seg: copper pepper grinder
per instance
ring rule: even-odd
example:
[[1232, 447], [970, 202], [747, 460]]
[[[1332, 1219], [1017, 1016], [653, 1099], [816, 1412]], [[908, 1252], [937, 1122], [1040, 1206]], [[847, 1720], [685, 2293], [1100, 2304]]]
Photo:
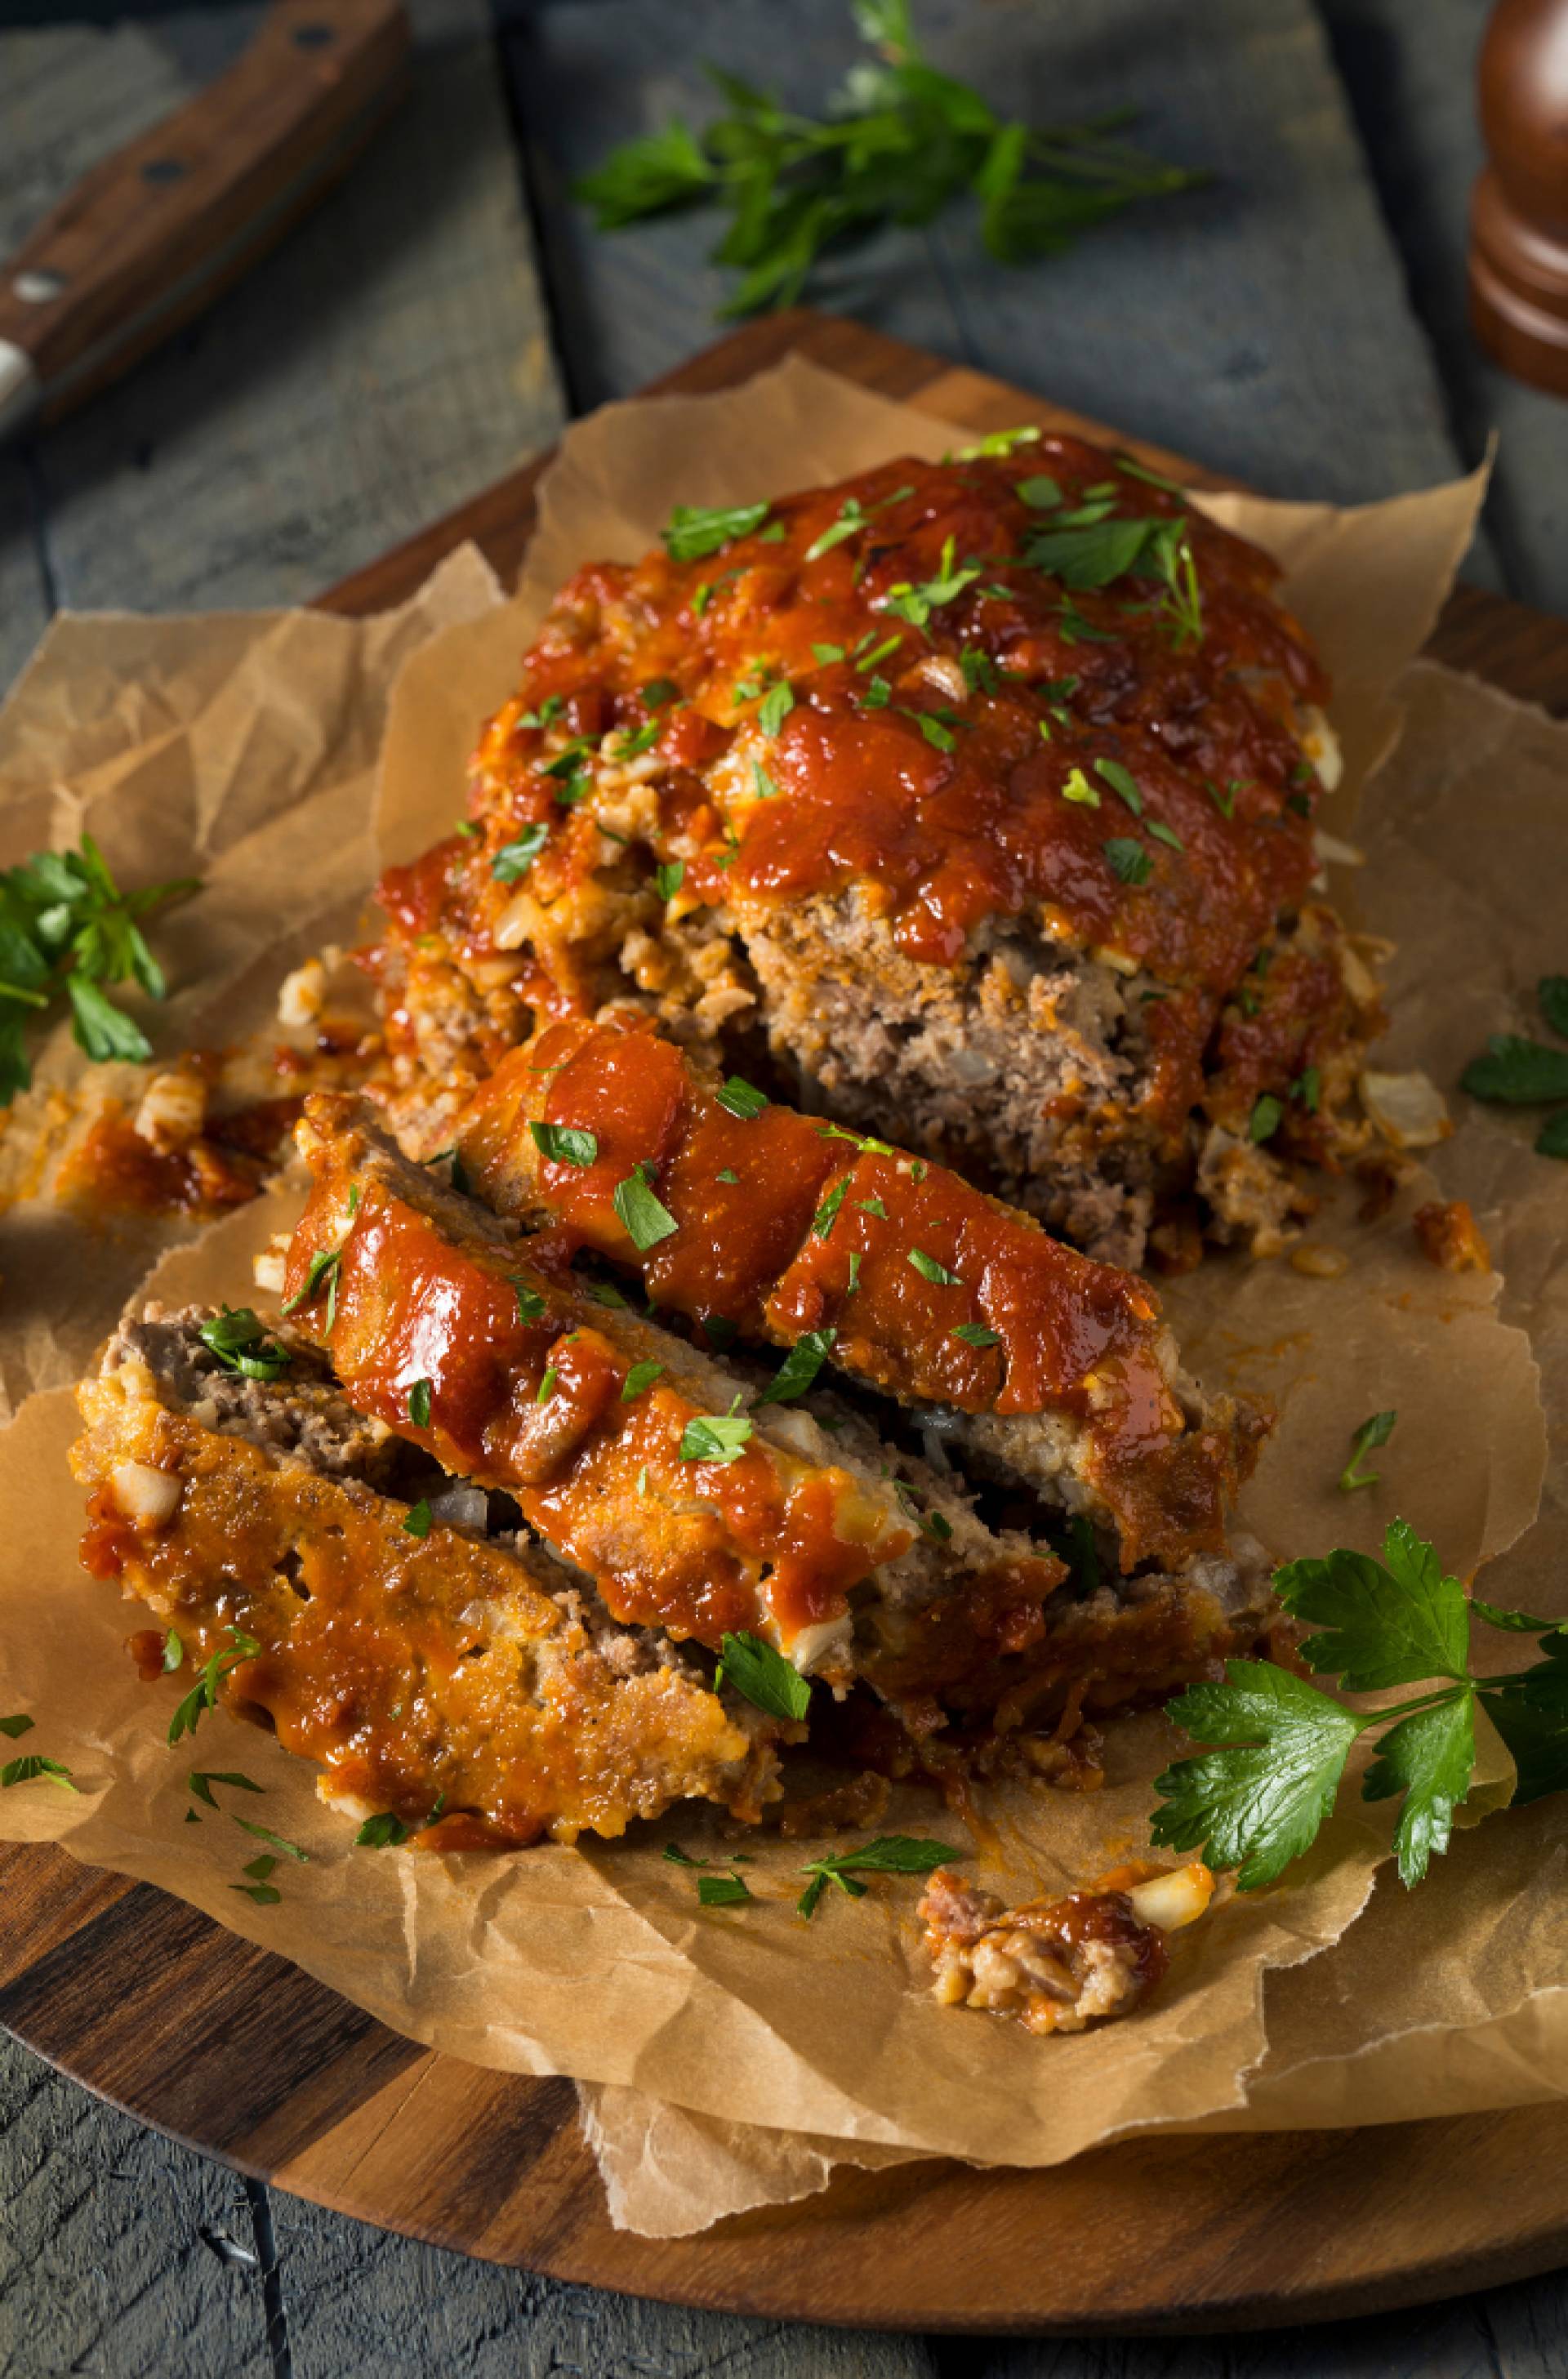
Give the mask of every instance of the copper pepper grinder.
[[1478, 72], [1480, 127], [1491, 162], [1477, 182], [1472, 203], [1469, 284], [1471, 323], [1480, 341], [1511, 374], [1558, 395], [1568, 396], [1568, 0], [1498, 0], [1481, 45]]

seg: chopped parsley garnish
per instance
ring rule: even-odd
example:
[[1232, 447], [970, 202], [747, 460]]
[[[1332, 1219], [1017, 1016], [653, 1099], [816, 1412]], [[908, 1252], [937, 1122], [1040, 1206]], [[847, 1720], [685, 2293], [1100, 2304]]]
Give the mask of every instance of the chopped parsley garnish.
[[856, 1849], [808, 1863], [802, 1870], [811, 1878], [797, 1905], [800, 1915], [810, 1918], [829, 1884], [851, 1898], [862, 1897], [868, 1887], [856, 1879], [859, 1873], [887, 1873], [908, 1876], [924, 1876], [949, 1860], [965, 1855], [942, 1842], [898, 1835], [877, 1838]]
[[841, 646], [826, 643], [813, 643], [812, 649], [814, 658], [819, 666], [826, 667], [843, 662], [846, 658], [846, 649]]
[[221, 1785], [259, 1795], [264, 1789], [243, 1773], [236, 1771], [201, 1771], [193, 1769], [187, 1775], [187, 1788], [194, 1797], [214, 1810], [220, 1807], [212, 1790], [213, 1785]]
[[750, 505], [726, 508], [674, 507], [669, 523], [660, 534], [671, 559], [680, 563], [694, 561], [717, 552], [731, 541], [749, 535], [763, 525], [771, 508], [767, 501]]
[[1022, 501], [1031, 509], [1051, 510], [1060, 506], [1063, 501], [1063, 491], [1058, 481], [1048, 475], [1039, 474], [1018, 482], [1016, 492]]
[[521, 729], [546, 730], [560, 717], [564, 708], [564, 697], [558, 694], [548, 696], [533, 710], [522, 715], [517, 723]]
[[730, 1114], [742, 1120], [755, 1120], [770, 1103], [766, 1096], [749, 1082], [738, 1076], [731, 1076], [713, 1093], [716, 1099]]
[[826, 1328], [804, 1333], [790, 1348], [774, 1380], [754, 1400], [754, 1407], [796, 1400], [813, 1386], [838, 1337], [836, 1329]]
[[647, 1359], [633, 1364], [625, 1376], [621, 1394], [621, 1402], [631, 1402], [646, 1390], [663, 1373], [665, 1366], [657, 1361]]
[[634, 731], [624, 731], [619, 739], [615, 749], [610, 756], [614, 762], [622, 764], [642, 756], [651, 750], [662, 732], [661, 723], [656, 719], [645, 723]]
[[429, 1500], [422, 1498], [410, 1508], [402, 1525], [402, 1531], [417, 1540], [428, 1539], [433, 1516]]
[[959, 567], [956, 562], [956, 539], [949, 535], [944, 542], [936, 575], [919, 586], [902, 581], [883, 600], [881, 608], [921, 630], [927, 626], [933, 610], [947, 606], [982, 575], [980, 565]]
[[785, 719], [796, 705], [792, 690], [787, 682], [781, 682], [769, 689], [761, 701], [756, 715], [757, 724], [762, 732], [770, 738], [777, 737]]
[[926, 742], [940, 752], [949, 753], [955, 748], [956, 737], [937, 714], [928, 711], [917, 711], [911, 709], [904, 714], [914, 719]]
[[1120, 472], [1143, 481], [1185, 501], [1185, 491], [1177, 482], [1127, 455], [1118, 455], [1116, 459], [1116, 467]]
[[163, 1673], [175, 1673], [183, 1665], [184, 1656], [183, 1641], [177, 1632], [171, 1628], [165, 1636], [162, 1664]]
[[1131, 773], [1120, 762], [1098, 756], [1092, 763], [1096, 772], [1119, 796], [1135, 815], [1142, 816], [1143, 803], [1140, 791]]
[[[738, 1324], [731, 1319], [718, 1312], [700, 1314], [699, 1323], [709, 1344], [717, 1349], [722, 1350], [730, 1346], [736, 1338]], [[650, 1305], [650, 1316], [655, 1309]]]
[[1101, 794], [1097, 788], [1090, 783], [1081, 767], [1074, 767], [1070, 771], [1061, 789], [1064, 800], [1097, 810], [1101, 805]]
[[995, 1346], [1000, 1343], [999, 1334], [989, 1326], [967, 1322], [953, 1328], [951, 1334], [974, 1348], [979, 1349]]
[[871, 679], [864, 691], [862, 698], [865, 707], [874, 709], [887, 707], [891, 701], [891, 685], [884, 677], [877, 675]]
[[329, 1281], [329, 1298], [328, 1329], [330, 1333], [335, 1313], [337, 1280], [343, 1252], [341, 1249], [317, 1251], [310, 1258], [305, 1281], [301, 1287], [281, 1309], [283, 1315], [288, 1316], [315, 1298], [323, 1280]]
[[785, 1657], [755, 1634], [742, 1631], [722, 1636], [720, 1659], [715, 1676], [716, 1689], [728, 1685], [767, 1714], [788, 1721], [800, 1721], [809, 1714], [811, 1690], [809, 1684]]
[[584, 1283], [584, 1293], [592, 1301], [609, 1310], [630, 1310], [627, 1298], [612, 1282], [599, 1280], [590, 1280]]
[[420, 1378], [412, 1383], [408, 1390], [407, 1407], [408, 1418], [416, 1428], [428, 1430], [430, 1425], [432, 1383], [428, 1378]]
[[1001, 672], [987, 652], [977, 646], [965, 646], [959, 655], [960, 669], [969, 693], [995, 694], [1001, 685]]
[[1388, 1443], [1397, 1420], [1397, 1410], [1386, 1410], [1375, 1414], [1360, 1425], [1353, 1434], [1351, 1456], [1337, 1482], [1342, 1492], [1350, 1492], [1378, 1484], [1381, 1474], [1363, 1470], [1360, 1467], [1368, 1454]]
[[1178, 851], [1185, 850], [1185, 845], [1176, 832], [1163, 821], [1150, 818], [1146, 823], [1148, 831], [1152, 838]]
[[226, 1369], [246, 1377], [266, 1382], [275, 1381], [289, 1368], [290, 1357], [282, 1346], [268, 1337], [264, 1324], [251, 1308], [231, 1309], [226, 1305], [199, 1327], [199, 1339]]
[[491, 863], [491, 876], [502, 883], [514, 882], [525, 873], [549, 841], [550, 829], [547, 824], [536, 823], [530, 825], [499, 850]]
[[410, 1827], [392, 1812], [379, 1813], [366, 1819], [355, 1837], [356, 1846], [373, 1848], [402, 1846], [415, 1833], [435, 1824], [445, 1807], [446, 1794], [441, 1791], [426, 1817]]
[[514, 1292], [518, 1320], [525, 1324], [530, 1324], [543, 1318], [547, 1309], [547, 1301], [540, 1293], [516, 1276], [509, 1276]]
[[851, 1251], [849, 1260], [847, 1287], [847, 1293], [851, 1294], [858, 1289], [862, 1259], [861, 1251]]
[[657, 1195], [652, 1186], [653, 1167], [645, 1160], [616, 1186], [611, 1197], [615, 1212], [639, 1251], [645, 1252], [676, 1232], [677, 1222]]
[[855, 1202], [859, 1210], [876, 1219], [887, 1220], [887, 1210], [880, 1196]]
[[697, 1893], [699, 1904], [705, 1907], [734, 1905], [751, 1901], [753, 1897], [744, 1879], [737, 1874], [702, 1875], [697, 1879]]
[[739, 1394], [728, 1416], [705, 1415], [694, 1417], [684, 1427], [679, 1448], [680, 1459], [726, 1464], [738, 1460], [754, 1433], [753, 1422], [738, 1416]]
[[912, 1520], [923, 1534], [937, 1541], [949, 1541], [953, 1533], [951, 1526], [944, 1515], [923, 1509], [911, 1488], [905, 1481], [896, 1479], [893, 1482], [895, 1496], [905, 1515]]
[[537, 1406], [542, 1407], [552, 1398], [560, 1375], [560, 1367], [551, 1363], [544, 1371], [537, 1388], [535, 1400]]
[[845, 1174], [830, 1190], [819, 1207], [814, 1219], [813, 1229], [814, 1236], [824, 1240], [828, 1238], [847, 1195], [850, 1185], [850, 1176]]
[[[1224, 1685], [1199, 1685], [1167, 1706], [1167, 1715], [1212, 1750], [1173, 1765], [1155, 1782], [1166, 1804], [1155, 1816], [1152, 1839], [1165, 1847], [1202, 1850], [1212, 1866], [1236, 1867], [1243, 1890], [1267, 1885], [1310, 1845], [1333, 1807], [1351, 1745], [1370, 1729], [1385, 1729], [1362, 1786], [1365, 1800], [1403, 1797], [1393, 1842], [1402, 1880], [1412, 1887], [1448, 1846], [1453, 1809], [1468, 1793], [1475, 1759], [1475, 1709], [1483, 1706], [1515, 1761], [1514, 1806], [1568, 1787], [1568, 1640], [1560, 1623], [1466, 1600], [1457, 1578], [1444, 1574], [1431, 1545], [1398, 1518], [1386, 1530], [1382, 1561], [1344, 1549], [1283, 1567], [1273, 1583], [1285, 1612], [1322, 1628], [1298, 1648], [1311, 1671], [1338, 1676], [1341, 1694], [1358, 1695], [1417, 1683], [1425, 1688], [1412, 1700], [1367, 1712], [1353, 1711], [1329, 1694], [1268, 1661], [1227, 1661]], [[1468, 1665], [1472, 1625], [1476, 1622], [1541, 1636], [1545, 1660], [1510, 1674], [1477, 1676]]]
[[1128, 838], [1111, 838], [1103, 846], [1113, 871], [1122, 882], [1134, 887], [1140, 886], [1148, 881], [1152, 872], [1152, 862], [1148, 852], [1134, 839]]
[[1249, 1139], [1257, 1145], [1268, 1141], [1278, 1129], [1284, 1116], [1283, 1103], [1272, 1094], [1264, 1093], [1258, 1098], [1251, 1111], [1248, 1125]]
[[740, 1177], [732, 1167], [723, 1167], [715, 1176], [716, 1181], [733, 1186], [739, 1186]]
[[877, 664], [899, 649], [903, 642], [902, 634], [896, 633], [876, 644], [857, 658], [855, 665], [858, 674], [866, 674], [875, 670]]
[[1550, 1029], [1559, 1035], [1568, 1038], [1568, 976], [1550, 975], [1540, 979], [1538, 984], [1538, 997], [1544, 1019]]
[[640, 698], [645, 706], [656, 709], [666, 706], [677, 698], [680, 690], [675, 682], [668, 678], [659, 678], [645, 682], [639, 690]]
[[1020, 444], [1038, 442], [1043, 434], [1039, 426], [1028, 424], [987, 433], [975, 444], [957, 450], [954, 459], [960, 461], [997, 458], [1009, 454]]
[[18, 1713], [0, 1718], [0, 1733], [13, 1740], [32, 1730], [35, 1722], [31, 1716], [26, 1713]]
[[36, 1753], [18, 1757], [0, 1767], [0, 1789], [6, 1789], [33, 1781], [47, 1781], [65, 1790], [75, 1793], [79, 1791], [67, 1766], [49, 1757]]
[[208, 1659], [197, 1685], [178, 1704], [171, 1719], [167, 1739], [172, 1746], [186, 1733], [194, 1733], [204, 1711], [215, 1706], [219, 1683], [236, 1666], [260, 1654], [260, 1642], [231, 1624], [228, 1630], [229, 1642]]
[[907, 1252], [907, 1261], [928, 1282], [947, 1286], [959, 1286], [963, 1285], [961, 1278], [922, 1250], [912, 1249]]
[[690, 1855], [680, 1844], [670, 1842], [663, 1846], [661, 1855], [665, 1861], [693, 1870], [725, 1868], [754, 1863], [752, 1854], [737, 1852], [720, 1859], [703, 1859]]
[[1317, 1113], [1319, 1109], [1321, 1088], [1321, 1075], [1318, 1068], [1309, 1066], [1288, 1085], [1289, 1095], [1299, 1102], [1310, 1113]]
[[681, 888], [685, 876], [685, 863], [680, 859], [672, 862], [662, 863], [656, 869], [655, 883], [659, 898], [667, 902], [672, 900]]
[[753, 760], [753, 778], [754, 797], [759, 800], [778, 799], [779, 790], [778, 784], [758, 760]]
[[1224, 792], [1209, 778], [1203, 778], [1203, 782], [1206, 790], [1223, 816], [1228, 820], [1234, 817], [1237, 786], [1234, 783]]
[[529, 1129], [537, 1147], [547, 1161], [587, 1167], [595, 1163], [598, 1153], [597, 1137], [592, 1130], [549, 1122], [530, 1121]]

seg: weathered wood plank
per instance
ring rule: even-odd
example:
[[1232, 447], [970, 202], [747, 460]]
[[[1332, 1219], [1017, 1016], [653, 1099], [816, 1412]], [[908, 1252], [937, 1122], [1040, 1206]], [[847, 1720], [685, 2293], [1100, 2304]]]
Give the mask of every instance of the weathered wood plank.
[[1400, 243], [1414, 302], [1433, 343], [1448, 386], [1455, 431], [1469, 459], [1478, 461], [1493, 429], [1501, 434], [1497, 470], [1488, 511], [1489, 526], [1516, 598], [1560, 613], [1568, 611], [1568, 405], [1512, 380], [1490, 361], [1468, 332], [1465, 262], [1470, 190], [1483, 157], [1476, 118], [1474, 61], [1490, 0], [1456, 0], [1436, 8], [1427, 0], [1321, 0], [1322, 9], [1378, 179], [1382, 202]]
[[223, 2379], [259, 2379], [271, 2371], [261, 2280], [244, 2185], [237, 2178], [92, 2099], [0, 2034], [0, 2137], [5, 2140], [4, 2216], [0, 2221], [0, 2370], [19, 2379], [78, 2372], [114, 2373], [116, 2379], [186, 2379], [198, 2371]]
[[[413, 95], [339, 190], [249, 278], [103, 401], [37, 440], [47, 504], [45, 549], [60, 602], [160, 608], [297, 601], [517, 463], [556, 433], [561, 410], [483, 0], [421, 0]], [[0, 172], [9, 220], [30, 220], [94, 155], [163, 112], [243, 42], [253, 13], [211, 10], [109, 32], [67, 29], [6, 36], [0, 45]]]
[[[962, 212], [931, 235], [895, 235], [836, 266], [816, 299], [1170, 445], [1272, 492], [1358, 500], [1443, 477], [1455, 463], [1440, 385], [1415, 318], [1309, 0], [1214, 0], [1200, 12], [1128, 0], [1088, 13], [1069, 0], [921, 0], [915, 15], [935, 62], [975, 80], [997, 106], [1048, 117], [1132, 101], [1142, 109], [1137, 133], [1164, 156], [1216, 171], [1213, 188], [1136, 210], [1066, 255], [1015, 272], [990, 262]], [[704, 260], [717, 230], [711, 215], [670, 218], [597, 240], [567, 187], [617, 139], [675, 114], [698, 124], [714, 107], [699, 62], [708, 57], [814, 108], [854, 53], [844, 0], [792, 0], [786, 42], [770, 0], [685, 0], [677, 22], [658, 0], [501, 0], [503, 42], [525, 126], [567, 368], [579, 403], [629, 391], [701, 341], [724, 285]]]
[[354, 2223], [273, 2191], [273, 2218], [286, 2277], [290, 2346], [297, 2379], [332, 2379], [360, 2371], [418, 2379], [541, 2379], [557, 2373], [598, 2379], [936, 2379], [936, 2364], [925, 2342], [696, 2312], [574, 2287], [475, 2262]]

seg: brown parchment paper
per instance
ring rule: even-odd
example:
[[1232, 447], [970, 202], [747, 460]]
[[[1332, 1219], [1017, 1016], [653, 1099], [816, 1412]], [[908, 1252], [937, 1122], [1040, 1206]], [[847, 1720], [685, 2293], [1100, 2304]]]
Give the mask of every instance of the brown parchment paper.
[[[34, 1395], [0, 1439], [0, 1708], [33, 1713], [27, 1746], [70, 1762], [79, 1794], [36, 1783], [0, 1796], [0, 1828], [163, 1885], [296, 1962], [411, 2036], [477, 2062], [581, 2079], [619, 2216], [650, 2230], [696, 2228], [737, 2204], [819, 2185], [836, 2155], [923, 2153], [1045, 2164], [1138, 2125], [1245, 2119], [1253, 2087], [1292, 2107], [1289, 2077], [1424, 2039], [1397, 2087], [1423, 2093], [1433, 2073], [1517, 2096], [1528, 2051], [1497, 2047], [1497, 2027], [1565, 1982], [1540, 1878], [1541, 1811], [1494, 1827], [1478, 1857], [1465, 1840], [1420, 1895], [1374, 1894], [1389, 1815], [1349, 1801], [1285, 1886], [1228, 1904], [1183, 1938], [1169, 1986], [1133, 2024], [1043, 2045], [1010, 2026], [937, 2010], [915, 1943], [907, 1886], [826, 1905], [809, 1930], [792, 1915], [799, 1851], [754, 1842], [758, 1908], [702, 1913], [660, 1843], [713, 1848], [723, 1837], [703, 1812], [658, 1826], [650, 1843], [537, 1849], [506, 1860], [360, 1853], [314, 1799], [309, 1772], [223, 1712], [206, 1719], [195, 1755], [205, 1767], [242, 1766], [267, 1792], [243, 1807], [309, 1851], [266, 1910], [234, 1890], [255, 1842], [215, 1811], [186, 1825], [187, 1754], [163, 1740], [176, 1686], [140, 1686], [122, 1649], [138, 1616], [75, 1565], [79, 1513], [63, 1467], [75, 1414], [61, 1392]], [[386, 857], [406, 856], [450, 825], [478, 718], [504, 695], [546, 596], [579, 559], [640, 551], [675, 501], [719, 502], [847, 472], [897, 452], [941, 453], [966, 434], [793, 364], [737, 392], [610, 409], [573, 430], [543, 490], [540, 533], [516, 598], [499, 605], [481, 564], [456, 557], [398, 626], [315, 619], [72, 624], [41, 658], [0, 722], [0, 827], [10, 853], [70, 832], [84, 784], [94, 788], [93, 828], [129, 876], [231, 867], [237, 926], [186, 913], [220, 944], [175, 968], [187, 1029], [265, 985], [364, 893], [369, 874], [368, 755], [387, 718], [378, 839]], [[1373, 1229], [1336, 1202], [1312, 1232], [1352, 1258], [1342, 1281], [1221, 1262], [1181, 1286], [1176, 1321], [1212, 1382], [1260, 1382], [1283, 1401], [1282, 1429], [1244, 1516], [1285, 1554], [1375, 1540], [1391, 1510], [1403, 1509], [1465, 1575], [1521, 1539], [1536, 1509], [1544, 1443], [1528, 1328], [1552, 1302], [1550, 1205], [1563, 1177], [1468, 1121], [1440, 1158], [1480, 1172], [1525, 1272], [1504, 1322], [1494, 1281], [1452, 1281], [1414, 1255], [1405, 1203]], [[1357, 513], [1224, 500], [1243, 530], [1275, 549], [1341, 686], [1334, 714], [1357, 780], [1413, 718], [1356, 831], [1393, 838], [1364, 873], [1366, 921], [1418, 943], [1447, 1003], [1429, 1034], [1418, 972], [1399, 1056], [1446, 1081], [1514, 996], [1499, 915], [1526, 904], [1544, 941], [1568, 824], [1550, 795], [1562, 734], [1432, 670], [1406, 671], [1470, 532], [1475, 482]], [[1064, 1887], [1144, 1842], [1152, 1777], [1176, 1739], [1153, 1715], [1117, 1729], [1102, 1794], [989, 1793], [973, 1871], [1001, 1891]], [[67, 1376], [122, 1301], [123, 1251], [72, 1226], [49, 1279], [19, 1279], [6, 1218], [0, 1368], [18, 1386]], [[1514, 742], [1533, 737], [1540, 844], [1491, 881], [1468, 865], [1477, 781], [1465, 775], [1473, 702], [1490, 723], [1485, 779], [1515, 782]], [[165, 1255], [149, 1285], [165, 1298], [247, 1295], [249, 1257], [293, 1211], [288, 1186]], [[1430, 952], [1421, 905], [1397, 925], [1379, 906], [1384, 868], [1404, 866], [1405, 830], [1425, 853], [1444, 846], [1441, 954]], [[1346, 1500], [1333, 1491], [1351, 1426], [1383, 1403], [1403, 1416], [1376, 1494]], [[1310, 1984], [1359, 1954], [1353, 2017], [1330, 1983], [1326, 2028]], [[887, 1824], [966, 1837], [911, 1790]], [[390, 710], [377, 654], [407, 636]], [[1493, 2046], [1443, 2059], [1453, 2018]], [[1439, 791], [1409, 768], [1431, 743], [1447, 771]], [[1429, 739], [1414, 732], [1427, 701], [1460, 706]], [[1403, 1944], [1415, 1920], [1430, 1954], [1414, 1977]], [[272, 834], [296, 836], [268, 879], [259, 855]], [[1506, 1790], [1506, 1763], [1494, 1747], [1481, 1805]], [[1487, 1015], [1454, 1011], [1463, 974]]]

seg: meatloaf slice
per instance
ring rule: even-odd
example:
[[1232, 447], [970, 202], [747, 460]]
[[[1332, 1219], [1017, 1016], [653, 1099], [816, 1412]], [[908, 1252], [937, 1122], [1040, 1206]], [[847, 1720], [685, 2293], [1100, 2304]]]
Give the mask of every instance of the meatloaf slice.
[[1181, 1371], [1154, 1294], [1140, 1279], [1083, 1257], [946, 1168], [773, 1104], [742, 1080], [725, 1084], [633, 1015], [555, 1024], [503, 1060], [458, 1120], [456, 1147], [465, 1179], [495, 1209], [548, 1226], [551, 1248], [568, 1260], [580, 1245], [639, 1274], [657, 1306], [809, 1353], [924, 1412], [960, 1455], [1023, 1479], [1109, 1534], [1123, 1572], [1153, 1559], [1171, 1566], [1225, 1547], [1225, 1503], [1250, 1468], [1266, 1421], [1225, 1398], [1209, 1407]]
[[777, 1793], [777, 1741], [802, 1733], [714, 1688], [702, 1660], [664, 1636], [613, 1624], [585, 1578], [515, 1535], [486, 1536], [484, 1497], [469, 1498], [464, 1523], [378, 1489], [401, 1468], [405, 1492], [419, 1481], [404, 1445], [349, 1407], [315, 1347], [285, 1327], [267, 1343], [285, 1363], [275, 1380], [248, 1379], [226, 1368], [200, 1335], [208, 1314], [153, 1309], [121, 1329], [78, 1396], [86, 1429], [70, 1459], [90, 1499], [84, 1558], [97, 1576], [116, 1577], [177, 1633], [192, 1670], [219, 1658], [219, 1697], [236, 1714], [269, 1721], [288, 1750], [320, 1763], [321, 1798], [360, 1817], [383, 1812], [446, 1849], [622, 1833], [631, 1818], [653, 1817], [681, 1799], [706, 1798], [751, 1821]]
[[1007, 1725], [1043, 1721], [1069, 1702], [1104, 1709], [1162, 1691], [1256, 1637], [1268, 1602], [1260, 1550], [1193, 1554], [1177, 1568], [1151, 1561], [1124, 1579], [1090, 1542], [1069, 1564], [1045, 1536], [986, 1523], [972, 1507], [973, 1484], [944, 1459], [940, 1467], [886, 1440], [867, 1415], [846, 1407], [811, 1412], [759, 1397], [747, 1371], [597, 1296], [545, 1241], [529, 1240], [405, 1158], [352, 1101], [311, 1100], [299, 1136], [316, 1181], [288, 1257], [287, 1287], [308, 1330], [324, 1344], [353, 1403], [457, 1472], [509, 1492], [548, 1543], [591, 1576], [610, 1612], [718, 1648], [727, 1631], [756, 1632], [838, 1691], [860, 1678], [928, 1730], [944, 1713]]
[[676, 515], [662, 548], [635, 564], [588, 564], [568, 584], [525, 663], [522, 691], [487, 727], [474, 766], [470, 828], [384, 879], [389, 1037], [405, 1117], [442, 1114], [537, 1018], [633, 1000], [683, 1040], [724, 1050], [760, 1027], [809, 1106], [962, 1165], [1094, 1253], [1136, 1263], [1155, 1211], [1200, 1200], [1212, 1232], [1277, 1246], [1305, 1198], [1285, 1160], [1325, 1161], [1365, 1130], [1347, 1109], [1358, 1049], [1379, 1020], [1375, 987], [1316, 890], [1313, 809], [1337, 767], [1318, 659], [1275, 594], [1276, 566], [1125, 459], [1070, 438], [1023, 438], [1009, 449], [890, 463], [848, 481], [697, 522]]

